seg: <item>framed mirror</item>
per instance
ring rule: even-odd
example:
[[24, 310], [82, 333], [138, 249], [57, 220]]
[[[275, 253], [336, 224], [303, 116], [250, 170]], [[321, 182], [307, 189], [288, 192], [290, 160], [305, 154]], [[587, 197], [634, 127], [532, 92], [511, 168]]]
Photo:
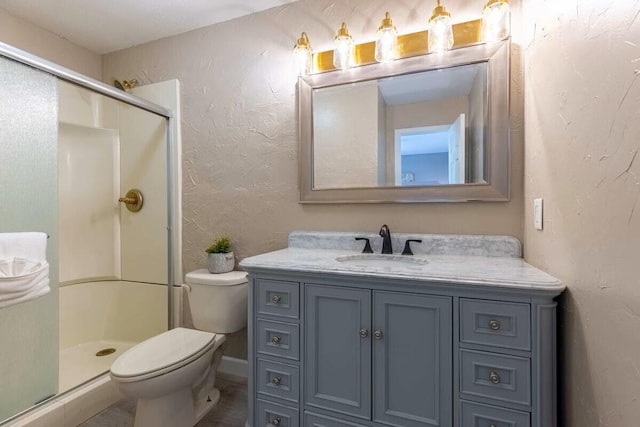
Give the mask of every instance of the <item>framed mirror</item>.
[[299, 108], [300, 165], [300, 203], [387, 203], [485, 201], [509, 201], [510, 142], [509, 127], [509, 40], [496, 43], [472, 45], [446, 52], [402, 59], [386, 64], [374, 64], [351, 69], [301, 77], [298, 84]]

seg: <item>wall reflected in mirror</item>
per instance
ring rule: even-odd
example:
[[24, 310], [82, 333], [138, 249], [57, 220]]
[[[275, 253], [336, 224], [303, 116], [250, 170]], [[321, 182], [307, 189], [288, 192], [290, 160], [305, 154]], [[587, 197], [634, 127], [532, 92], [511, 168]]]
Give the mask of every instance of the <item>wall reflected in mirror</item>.
[[488, 69], [486, 61], [465, 65], [312, 89], [313, 144], [312, 148], [313, 190], [334, 189], [421, 186], [433, 186], [487, 182], [485, 174], [485, 134], [487, 114], [487, 89]]

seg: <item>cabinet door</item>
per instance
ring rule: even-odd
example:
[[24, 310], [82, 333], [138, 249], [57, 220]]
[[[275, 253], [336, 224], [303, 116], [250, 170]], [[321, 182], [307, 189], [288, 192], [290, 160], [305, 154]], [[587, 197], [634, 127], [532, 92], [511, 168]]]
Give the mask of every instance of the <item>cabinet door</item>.
[[452, 425], [452, 305], [451, 298], [386, 292], [374, 292], [373, 372], [374, 404], [373, 421], [399, 426], [429, 426], [448, 427]]
[[331, 286], [307, 285], [305, 289], [305, 348], [304, 359], [305, 381], [305, 404], [351, 415], [369, 420], [371, 408], [371, 338], [370, 334], [371, 316], [371, 291]]

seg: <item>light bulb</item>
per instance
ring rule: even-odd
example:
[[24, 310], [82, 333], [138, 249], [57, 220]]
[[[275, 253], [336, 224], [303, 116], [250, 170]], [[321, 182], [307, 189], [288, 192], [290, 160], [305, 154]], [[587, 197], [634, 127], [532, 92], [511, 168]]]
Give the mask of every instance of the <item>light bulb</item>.
[[379, 62], [387, 62], [395, 60], [397, 56], [397, 29], [393, 26], [389, 12], [386, 12], [385, 17], [382, 22], [382, 23], [378, 29], [375, 48], [375, 59]]
[[429, 20], [428, 33], [428, 50], [431, 52], [442, 52], [451, 49], [454, 43], [453, 31], [452, 27], [450, 14], [446, 10], [440, 3], [440, 0], [438, 0], [437, 5], [433, 12], [433, 14]]
[[345, 23], [342, 23], [342, 25], [338, 32], [337, 36], [335, 38], [335, 47], [333, 55], [333, 63], [335, 68], [340, 69], [346, 69], [351, 68], [354, 64], [354, 56], [355, 50], [353, 38], [349, 34]]
[[510, 8], [508, 0], [490, 0], [485, 6], [483, 13], [482, 24], [483, 40], [486, 42], [499, 41], [510, 35]]
[[299, 76], [309, 74], [312, 70], [312, 50], [307, 36], [305, 32], [303, 32], [294, 47], [293, 53], [294, 53], [295, 68]]

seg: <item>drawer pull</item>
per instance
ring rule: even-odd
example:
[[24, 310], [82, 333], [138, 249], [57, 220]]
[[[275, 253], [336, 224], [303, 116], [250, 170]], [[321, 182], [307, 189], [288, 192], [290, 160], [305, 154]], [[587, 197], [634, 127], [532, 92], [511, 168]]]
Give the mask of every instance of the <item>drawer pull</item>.
[[490, 322], [489, 320], [489, 325], [490, 329], [495, 331], [500, 330], [501, 326], [500, 322], [497, 320], [491, 320]]
[[281, 343], [282, 338], [279, 336], [273, 336], [271, 340], [272, 344], [277, 345]]
[[375, 330], [374, 333], [374, 338], [377, 340], [381, 340], [383, 336], [382, 331], [378, 330]]
[[274, 304], [279, 304], [281, 300], [281, 296], [277, 295], [275, 295], [271, 298], [271, 302]]
[[489, 375], [489, 381], [493, 384], [499, 384], [501, 381], [499, 374], [493, 371], [491, 371]]
[[363, 339], [368, 337], [368, 330], [364, 329], [361, 329], [359, 332], [360, 337], [363, 338]]
[[281, 418], [279, 417], [277, 417], [270, 421], [270, 425], [267, 426], [270, 427], [272, 426], [276, 427], [280, 426], [281, 422]]
[[277, 386], [280, 385], [282, 380], [281, 377], [277, 376], [272, 379], [272, 383]]
[[492, 423], [492, 424], [489, 425], [489, 427], [497, 427], [497, 425]]

